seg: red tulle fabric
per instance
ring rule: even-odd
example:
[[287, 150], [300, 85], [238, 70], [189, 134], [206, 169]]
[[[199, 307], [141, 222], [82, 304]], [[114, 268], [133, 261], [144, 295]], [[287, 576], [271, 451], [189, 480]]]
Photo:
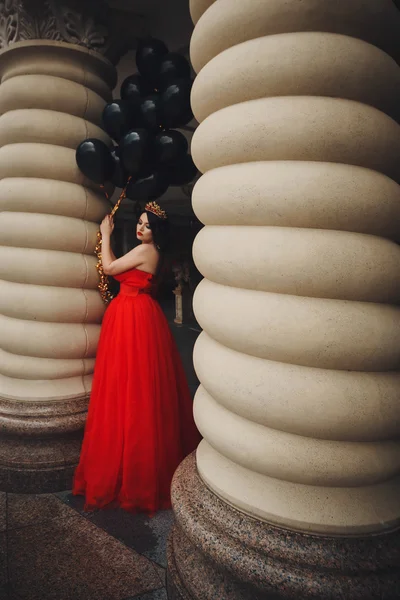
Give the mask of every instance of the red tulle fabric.
[[85, 510], [118, 505], [129, 511], [153, 514], [158, 510], [170, 508], [170, 486], [173, 474], [180, 462], [195, 449], [200, 439], [192, 414], [192, 400], [176, 345], [165, 317], [159, 305], [150, 295], [152, 275], [134, 268], [116, 277], [121, 283], [120, 293], [111, 303], [105, 313], [98, 347], [93, 384], [80, 460], [74, 476], [73, 494], [85, 496]]

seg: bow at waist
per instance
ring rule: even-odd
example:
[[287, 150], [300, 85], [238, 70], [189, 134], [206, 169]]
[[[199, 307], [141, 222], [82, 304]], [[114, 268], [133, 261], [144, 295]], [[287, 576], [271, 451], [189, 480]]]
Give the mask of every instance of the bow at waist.
[[120, 294], [124, 294], [125, 295], [134, 297], [140, 294], [150, 294], [151, 290], [151, 288], [150, 287], [144, 288], [121, 283], [120, 286]]

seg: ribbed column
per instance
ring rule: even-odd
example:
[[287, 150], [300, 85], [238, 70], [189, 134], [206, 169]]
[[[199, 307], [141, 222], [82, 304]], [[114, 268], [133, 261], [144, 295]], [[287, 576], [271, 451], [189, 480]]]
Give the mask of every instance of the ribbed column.
[[193, 190], [193, 208], [205, 227], [195, 241], [194, 259], [205, 279], [197, 289], [194, 302], [196, 316], [204, 331], [195, 348], [195, 365], [201, 384], [195, 400], [195, 419], [204, 439], [196, 454], [200, 477], [218, 496], [244, 512], [273, 524], [311, 532], [345, 534], [380, 531], [400, 524], [400, 308], [400, 250], [399, 246], [400, 186], [400, 69], [393, 58], [371, 42], [379, 44], [384, 23], [391, 32], [391, 20], [400, 18], [390, 1], [337, 0], [333, 7], [311, 0], [297, 2], [220, 0], [214, 3], [191, 2], [197, 24], [191, 42], [192, 62], [199, 73], [192, 91], [192, 106], [199, 125], [192, 142], [193, 157], [203, 176]]
[[400, 101], [399, 42], [400, 14], [391, 0], [217, 0], [191, 0], [191, 9], [195, 27], [191, 43], [191, 59], [198, 75], [192, 90], [192, 109], [199, 124], [192, 141], [192, 155], [202, 175], [193, 191], [193, 209], [205, 226], [194, 242], [194, 259], [204, 278], [193, 299], [196, 316], [203, 329], [195, 348], [194, 362], [201, 384], [195, 399], [195, 420], [204, 438], [195, 455], [184, 461], [173, 478], [172, 496], [176, 522], [168, 543], [168, 585], [169, 600], [273, 600], [378, 600], [400, 596], [400, 247]]
[[[72, 440], [68, 436], [83, 429], [97, 343], [104, 306], [97, 290], [98, 278], [94, 253], [98, 224], [108, 209], [104, 195], [82, 176], [75, 162], [75, 148], [87, 136], [109, 141], [101, 126], [101, 114], [115, 80], [115, 68], [98, 54], [85, 48], [60, 42], [35, 41], [15, 43], [0, 54], [0, 241], [0, 426], [2, 433], [0, 447], [0, 469], [3, 487], [10, 489], [35, 489], [51, 487], [51, 475], [73, 467], [78, 457], [80, 439]], [[42, 472], [43, 482], [37, 472], [30, 483], [29, 474], [35, 471]], [[47, 485], [45, 471], [50, 479]]]

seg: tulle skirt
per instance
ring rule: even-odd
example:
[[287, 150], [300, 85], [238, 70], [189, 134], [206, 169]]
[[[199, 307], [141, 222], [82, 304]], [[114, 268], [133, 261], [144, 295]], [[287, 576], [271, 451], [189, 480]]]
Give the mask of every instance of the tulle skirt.
[[120, 294], [111, 303], [105, 313], [98, 347], [93, 384], [80, 460], [74, 476], [73, 494], [85, 495], [85, 510], [117, 505], [131, 512], [141, 511], [152, 514], [158, 510], [170, 508], [170, 484], [175, 470], [184, 457], [195, 449], [200, 439], [192, 414], [192, 400], [176, 345], [164, 315], [158, 303], [148, 293], [139, 293], [135, 296]]

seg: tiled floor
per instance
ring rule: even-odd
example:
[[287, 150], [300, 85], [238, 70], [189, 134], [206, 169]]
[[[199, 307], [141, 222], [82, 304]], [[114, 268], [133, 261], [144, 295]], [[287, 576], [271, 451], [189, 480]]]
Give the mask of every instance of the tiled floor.
[[[83, 499], [72, 496], [70, 490], [59, 493], [38, 495], [0, 494], [0, 600], [166, 600], [165, 577], [167, 536], [173, 521], [172, 511], [162, 511], [152, 518], [141, 515], [133, 515], [117, 509], [87, 513], [83, 512]], [[189, 384], [193, 393], [198, 384], [192, 365], [192, 349], [199, 332], [188, 326], [177, 327], [171, 324], [184, 364]]]
[[0, 561], [0, 598], [6, 600], [124, 600], [135, 598], [153, 600], [165, 598], [165, 551], [167, 535], [172, 523], [173, 516], [171, 511], [161, 512], [151, 519], [138, 515], [127, 514], [120, 510], [100, 511], [88, 514], [83, 512], [83, 499], [72, 497], [69, 491], [56, 494], [36, 495], [7, 494], [6, 513], [7, 525], [6, 532], [1, 533], [2, 538]]

